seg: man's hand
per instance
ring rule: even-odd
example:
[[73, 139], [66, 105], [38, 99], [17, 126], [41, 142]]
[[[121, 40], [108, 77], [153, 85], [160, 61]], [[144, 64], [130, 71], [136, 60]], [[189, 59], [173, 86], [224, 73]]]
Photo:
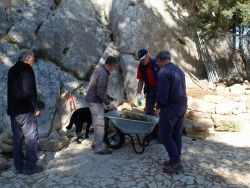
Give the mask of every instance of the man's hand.
[[36, 111], [35, 112], [35, 116], [38, 116], [42, 113], [40, 112], [42, 111], [38, 110]]
[[115, 105], [111, 102], [106, 106], [107, 110], [113, 111], [111, 110], [116, 110], [117, 109]]

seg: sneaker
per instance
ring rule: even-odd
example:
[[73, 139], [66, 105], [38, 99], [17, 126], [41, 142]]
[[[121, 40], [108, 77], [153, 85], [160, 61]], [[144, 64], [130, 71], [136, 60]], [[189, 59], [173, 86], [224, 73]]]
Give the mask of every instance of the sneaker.
[[29, 175], [37, 173], [44, 171], [44, 167], [40, 165], [35, 165], [37, 166], [31, 169], [27, 169], [22, 172], [26, 175]]
[[167, 165], [169, 166], [164, 166], [163, 171], [166, 173], [170, 173], [177, 172], [183, 169], [183, 167], [181, 163], [182, 162], [172, 162], [172, 164]]
[[94, 153], [102, 155], [108, 154], [112, 154], [112, 150], [107, 148], [100, 151]]

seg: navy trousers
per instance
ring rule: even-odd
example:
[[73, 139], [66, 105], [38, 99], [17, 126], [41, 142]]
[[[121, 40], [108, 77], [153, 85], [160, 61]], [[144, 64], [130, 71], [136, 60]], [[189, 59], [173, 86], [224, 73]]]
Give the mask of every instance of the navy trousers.
[[154, 115], [154, 111], [155, 113], [154, 109], [156, 102], [156, 88], [152, 88], [154, 89], [148, 89], [148, 90], [145, 95], [145, 99], [146, 103], [145, 106], [145, 110], [144, 110], [146, 115]]
[[[159, 122], [160, 134], [160, 139], [164, 145], [168, 153], [169, 157], [170, 160], [174, 162], [179, 162], [180, 160], [182, 144], [182, 130], [184, 119], [184, 117], [185, 113], [181, 113], [179, 116], [174, 110], [170, 110], [172, 109], [166, 107], [161, 109]], [[186, 111], [186, 107], [185, 105], [181, 111], [185, 112]]]
[[[25, 169], [28, 170], [35, 168], [38, 158], [37, 154], [38, 152], [38, 131], [36, 118], [34, 114], [35, 113], [24, 113], [26, 114], [22, 114], [10, 117], [11, 121], [11, 126], [13, 134], [13, 147], [14, 165], [17, 170], [21, 170]], [[22, 149], [23, 143], [24, 140], [25, 148], [25, 155]]]

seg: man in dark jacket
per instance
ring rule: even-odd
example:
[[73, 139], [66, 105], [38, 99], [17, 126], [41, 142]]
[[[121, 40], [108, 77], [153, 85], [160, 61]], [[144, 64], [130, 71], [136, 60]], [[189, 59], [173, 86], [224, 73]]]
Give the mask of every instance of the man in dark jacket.
[[180, 156], [181, 156], [182, 138], [182, 130], [184, 118], [185, 113], [187, 109], [187, 100], [186, 91], [185, 76], [181, 69], [176, 65], [171, 62], [171, 56], [170, 52], [166, 51], [160, 51], [157, 56], [157, 62], [160, 69], [158, 76], [157, 89], [157, 105], [160, 110], [160, 118], [159, 122], [160, 134], [160, 138], [164, 145], [168, 153], [170, 160], [164, 163], [164, 172], [169, 173], [181, 170], [182, 166]]
[[[37, 157], [38, 143], [38, 135], [36, 117], [40, 115], [40, 111], [38, 108], [37, 94], [35, 78], [34, 72], [32, 68], [34, 61], [34, 55], [32, 51], [28, 50], [25, 50], [20, 53], [18, 60], [15, 65], [10, 68], [8, 74], [8, 115], [10, 116], [12, 132], [13, 132], [13, 151], [14, 159], [15, 173], [20, 174], [31, 174], [39, 172], [43, 170], [43, 166], [37, 165], [38, 155]], [[24, 139], [25, 143], [25, 155], [22, 150], [22, 144]]]
[[137, 100], [140, 100], [141, 96], [141, 92], [144, 85], [144, 93], [146, 98], [145, 113], [147, 115], [154, 115], [154, 109], [156, 102], [156, 92], [157, 80], [157, 76], [159, 69], [159, 68], [156, 62], [156, 58], [152, 56], [150, 56], [149, 52], [145, 49], [140, 49], [138, 52], [138, 59], [140, 63], [139, 64], [137, 70], [137, 79], [139, 80], [137, 90]]

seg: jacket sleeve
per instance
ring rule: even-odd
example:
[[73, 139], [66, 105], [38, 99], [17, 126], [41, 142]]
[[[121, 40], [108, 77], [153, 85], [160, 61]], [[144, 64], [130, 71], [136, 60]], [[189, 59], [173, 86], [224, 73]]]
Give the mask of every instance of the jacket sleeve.
[[167, 104], [169, 92], [169, 81], [167, 75], [162, 73], [160, 73], [158, 74], [157, 87], [157, 106], [160, 108], [165, 107]]
[[30, 72], [29, 71], [25, 71], [22, 76], [22, 84], [23, 94], [24, 98], [29, 99], [32, 105], [36, 112], [38, 109], [38, 104], [37, 95], [35, 79], [34, 75]]
[[100, 75], [97, 81], [97, 93], [98, 97], [102, 100], [103, 103], [107, 105], [107, 104], [111, 103], [110, 102], [107, 95], [108, 78], [105, 74], [104, 74], [103, 73], [101, 74]]

